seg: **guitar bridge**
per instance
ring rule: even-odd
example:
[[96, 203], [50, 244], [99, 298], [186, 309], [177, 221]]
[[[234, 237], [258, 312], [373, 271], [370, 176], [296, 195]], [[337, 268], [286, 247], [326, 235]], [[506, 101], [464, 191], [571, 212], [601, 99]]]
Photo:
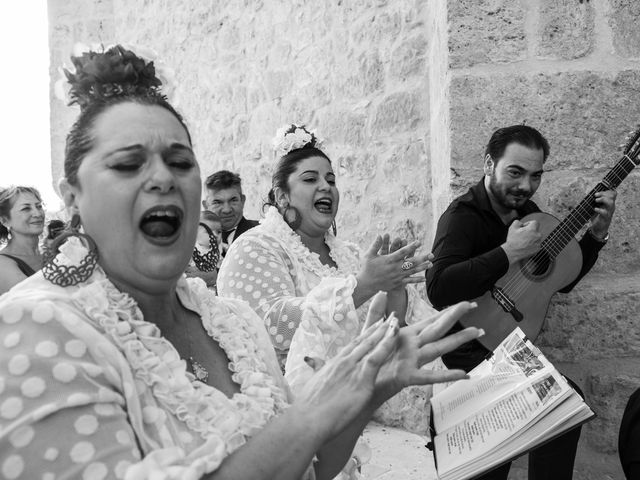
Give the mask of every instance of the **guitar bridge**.
[[524, 318], [522, 314], [516, 307], [514, 302], [505, 294], [503, 290], [499, 287], [494, 286], [491, 291], [491, 295], [504, 311], [512, 316], [516, 322], [521, 322]]

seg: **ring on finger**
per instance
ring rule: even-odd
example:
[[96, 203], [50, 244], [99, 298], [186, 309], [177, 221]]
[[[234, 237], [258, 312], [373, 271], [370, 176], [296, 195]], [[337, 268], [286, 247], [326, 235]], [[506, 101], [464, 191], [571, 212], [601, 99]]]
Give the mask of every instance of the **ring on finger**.
[[413, 262], [409, 261], [406, 256], [401, 266], [402, 270], [410, 270], [414, 266]]

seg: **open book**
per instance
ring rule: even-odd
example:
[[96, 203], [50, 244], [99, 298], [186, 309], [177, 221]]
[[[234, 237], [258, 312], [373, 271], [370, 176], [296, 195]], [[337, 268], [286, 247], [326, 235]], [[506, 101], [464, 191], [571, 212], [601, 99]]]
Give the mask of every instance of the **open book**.
[[431, 432], [436, 466], [440, 480], [462, 480], [471, 478], [498, 466], [596, 416], [580, 396], [539, 350], [529, 341], [520, 329], [516, 328], [494, 351], [490, 358], [485, 360], [469, 373], [471, 379], [455, 382], [431, 398], [433, 428]]

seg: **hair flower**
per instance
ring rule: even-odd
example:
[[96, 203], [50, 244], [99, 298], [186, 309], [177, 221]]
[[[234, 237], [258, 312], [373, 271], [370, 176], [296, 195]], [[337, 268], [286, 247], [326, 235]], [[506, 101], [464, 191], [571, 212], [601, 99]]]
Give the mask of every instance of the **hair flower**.
[[93, 99], [110, 97], [144, 91], [165, 97], [175, 93], [174, 72], [158, 62], [156, 52], [150, 49], [126, 45], [113, 45], [107, 46], [96, 44], [89, 45], [78, 43], [73, 46], [72, 66], [59, 69], [60, 77], [54, 88], [56, 96], [70, 105], [77, 104], [82, 108]]
[[295, 124], [289, 124], [278, 129], [272, 143], [277, 157], [281, 157], [294, 150], [305, 148], [320, 148], [320, 141], [315, 134], [315, 132], [307, 130], [305, 126], [299, 126]]

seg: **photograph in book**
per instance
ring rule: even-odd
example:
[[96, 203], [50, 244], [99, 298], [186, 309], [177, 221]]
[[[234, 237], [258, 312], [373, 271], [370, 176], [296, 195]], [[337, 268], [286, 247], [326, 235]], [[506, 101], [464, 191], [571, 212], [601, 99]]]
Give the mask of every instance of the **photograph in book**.
[[436, 466], [440, 480], [464, 480], [494, 468], [521, 455], [595, 416], [582, 398], [520, 329], [516, 328], [494, 351], [492, 355], [469, 373], [469, 379], [455, 382], [431, 398], [433, 428], [431, 434]]

